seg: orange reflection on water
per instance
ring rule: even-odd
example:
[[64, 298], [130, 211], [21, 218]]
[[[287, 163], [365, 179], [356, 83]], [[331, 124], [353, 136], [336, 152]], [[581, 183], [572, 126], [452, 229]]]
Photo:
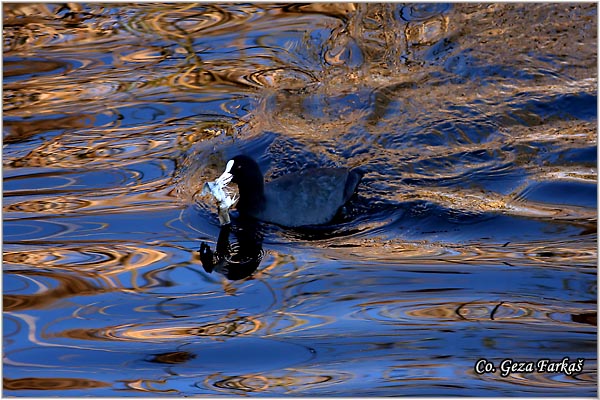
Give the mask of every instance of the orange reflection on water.
[[127, 387], [132, 389], [136, 391], [158, 393], [176, 393], [179, 391], [172, 389], [161, 389], [155, 386], [158, 385], [163, 385], [168, 382], [165, 380], [153, 380], [140, 379], [131, 381], [125, 380], [121, 380]]
[[[488, 396], [512, 388], [594, 389], [595, 369], [561, 381], [561, 376], [474, 377], [459, 384], [473, 351], [456, 350], [443, 331], [450, 326], [477, 350], [486, 353], [490, 336], [527, 338], [531, 327], [555, 334], [528, 345], [540, 354], [575, 349], [594, 358], [591, 343], [596, 323], [597, 207], [559, 195], [564, 183], [577, 183], [591, 192], [596, 182], [597, 115], [586, 109], [597, 100], [597, 5], [593, 4], [319, 4], [4, 4], [4, 148], [5, 278], [6, 368], [27, 378], [4, 379], [5, 389], [13, 391], [91, 389], [123, 383], [128, 390], [140, 393], [258, 395], [373, 392], [393, 395], [423, 380], [419, 395], [438, 385], [448, 393], [475, 388]], [[366, 167], [356, 218], [320, 238], [269, 227], [264, 245], [272, 260], [243, 282], [226, 282], [222, 276], [204, 273], [198, 261], [198, 241], [215, 241], [214, 204], [194, 195], [203, 183], [219, 175], [226, 159], [239, 150], [270, 160], [267, 179], [315, 163]], [[31, 368], [80, 368], [79, 362], [107, 382], [73, 378], [29, 377]], [[507, 284], [490, 293], [491, 280], [505, 273], [531, 282], [531, 294]], [[108, 375], [102, 357], [128, 367], [127, 380]], [[556, 183], [554, 195], [528, 196], [538, 183]], [[260, 348], [242, 372], [244, 350]], [[284, 347], [267, 362], [261, 362], [277, 342]], [[196, 201], [190, 213], [179, 219], [174, 214]], [[441, 353], [451, 354], [443, 363], [434, 358]], [[216, 345], [212, 352], [201, 352], [206, 344]]]
[[110, 387], [111, 384], [104, 382], [90, 379], [76, 378], [39, 378], [33, 377], [14, 379], [3, 377], [3, 386], [5, 390], [53, 390], [66, 390], [85, 389], [105, 387]]
[[221, 338], [241, 336], [250, 336], [256, 333], [263, 327], [263, 323], [259, 319], [250, 317], [241, 317], [236, 319], [222, 322], [210, 323], [199, 326], [193, 326], [192, 322], [185, 326], [178, 326], [171, 324], [167, 327], [146, 327], [143, 323], [120, 325], [95, 329], [68, 329], [56, 334], [46, 336], [61, 337], [85, 340], [130, 340], [137, 341], [181, 339], [185, 337], [204, 337]]
[[50, 288], [40, 283], [41, 290], [37, 293], [20, 295], [18, 294], [4, 294], [3, 299], [4, 311], [21, 311], [31, 309], [44, 309], [59, 301], [69, 297], [94, 294], [107, 292], [107, 289], [99, 288], [94, 284], [83, 278], [71, 275], [46, 272], [37, 270], [39, 271], [21, 271], [20, 273], [29, 277], [35, 281], [35, 277], [42, 277], [51, 278], [59, 283], [56, 287]]
[[274, 373], [234, 375], [234, 376], [217, 373], [206, 376], [203, 381], [204, 387], [214, 388], [223, 393], [237, 393], [244, 392], [248, 393], [270, 391], [268, 392], [291, 395], [300, 393], [308, 388], [325, 388], [352, 379], [352, 374], [333, 370], [329, 371], [313, 369], [307, 369], [287, 368]]

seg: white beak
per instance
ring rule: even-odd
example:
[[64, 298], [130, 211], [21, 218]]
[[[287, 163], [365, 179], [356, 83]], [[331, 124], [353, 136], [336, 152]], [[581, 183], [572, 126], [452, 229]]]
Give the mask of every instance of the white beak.
[[225, 173], [230, 173], [232, 168], [234, 164], [234, 160], [229, 160], [226, 166]]

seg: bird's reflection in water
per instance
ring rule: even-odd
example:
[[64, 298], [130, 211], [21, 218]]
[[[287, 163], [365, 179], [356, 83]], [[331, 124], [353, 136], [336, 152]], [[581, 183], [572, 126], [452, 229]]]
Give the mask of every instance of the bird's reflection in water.
[[[262, 260], [263, 254], [262, 246], [263, 236], [256, 221], [250, 220], [239, 220], [233, 229], [231, 223], [222, 226], [219, 235], [214, 253], [205, 242], [202, 242], [200, 248], [200, 257], [204, 270], [209, 273], [215, 271], [223, 275], [230, 280], [239, 280], [248, 277], [254, 273]], [[229, 239], [231, 234], [238, 240], [231, 243]]]

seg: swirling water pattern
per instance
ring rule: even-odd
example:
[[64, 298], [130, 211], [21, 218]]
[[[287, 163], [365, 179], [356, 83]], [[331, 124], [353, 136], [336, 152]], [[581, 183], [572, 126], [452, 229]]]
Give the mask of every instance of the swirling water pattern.
[[[340, 4], [78, 4], [60, 5], [4, 4], [3, 290], [4, 395], [16, 396], [287, 395], [412, 396], [596, 395], [597, 391], [597, 148], [597, 6], [593, 4]], [[345, 217], [325, 229], [310, 232], [264, 226], [263, 259], [256, 273], [236, 281], [204, 270], [198, 252], [202, 240], [214, 246], [220, 231], [214, 203], [197, 194], [203, 183], [219, 175], [228, 159], [241, 151], [257, 158], [268, 179], [312, 165], [361, 167], [366, 174]], [[571, 375], [559, 372], [474, 373], [476, 360], [559, 360], [584, 358], [584, 369]]]

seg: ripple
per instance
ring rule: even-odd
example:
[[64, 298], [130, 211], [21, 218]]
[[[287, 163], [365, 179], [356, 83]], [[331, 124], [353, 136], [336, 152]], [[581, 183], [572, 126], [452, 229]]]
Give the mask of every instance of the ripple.
[[[120, 168], [80, 170], [57, 170], [53, 172], [33, 173], [5, 178], [5, 197], [20, 196], [64, 195], [73, 194], [96, 196], [111, 196], [127, 194], [132, 194], [131, 198], [143, 191], [158, 191], [167, 186], [170, 180], [167, 172], [169, 168], [162, 160], [128, 163]], [[88, 185], [91, 180], [95, 185]], [[77, 164], [84, 164], [80, 160]], [[63, 164], [57, 161], [57, 165]]]
[[[269, 129], [279, 133], [284, 137], [291, 137], [310, 147], [315, 140], [327, 147], [339, 143], [342, 132], [350, 131], [353, 125], [366, 116], [370, 108], [372, 90], [363, 88], [357, 89], [351, 88], [340, 90], [335, 94], [329, 93], [327, 87], [318, 88], [300, 94], [294, 91], [279, 91], [273, 94], [266, 94], [261, 98], [256, 112], [258, 117], [266, 123]], [[345, 148], [353, 146], [352, 141], [356, 139], [353, 135], [349, 135], [344, 142]], [[332, 149], [333, 154], [342, 153], [341, 149]]]
[[[109, 32], [114, 31], [116, 24], [111, 13], [106, 13], [103, 6], [90, 4], [84, 6], [75, 4], [63, 5], [42, 4], [25, 6], [21, 5], [13, 5], [5, 8], [4, 21], [7, 39], [4, 46], [11, 51], [29, 51], [41, 48], [56, 46], [73, 41], [89, 41], [90, 36], [100, 42], [110, 36]], [[94, 23], [89, 23], [91, 19]]]
[[242, 25], [260, 13], [260, 9], [254, 6], [244, 5], [233, 5], [229, 7], [219, 7], [208, 4], [206, 5], [178, 5], [174, 7], [166, 7], [162, 9], [150, 8], [138, 13], [128, 20], [127, 28], [131, 31], [147, 34], [157, 34], [164, 37], [191, 38], [212, 34], [217, 35], [221, 30], [226, 31]]
[[[338, 371], [301, 368], [288, 368], [278, 372], [265, 373], [261, 374], [227, 375], [218, 373], [209, 375], [202, 383], [202, 387], [215, 388], [221, 392], [230, 394], [241, 393], [268, 392], [271, 393], [291, 395], [299, 395], [314, 390], [322, 389], [327, 390], [327, 388], [348, 381], [352, 378], [352, 374]], [[196, 385], [200, 386], [200, 382]]]
[[93, 204], [93, 202], [73, 197], [59, 197], [54, 199], [44, 200], [28, 200], [14, 203], [4, 207], [4, 212], [18, 212], [35, 213], [60, 214], [74, 211], [79, 209], [88, 207]]
[[34, 309], [47, 309], [56, 303], [64, 299], [88, 294], [101, 293], [107, 291], [100, 288], [95, 284], [86, 279], [76, 276], [38, 271], [7, 271], [6, 274], [12, 274], [17, 276], [22, 275], [24, 280], [30, 277], [35, 281], [41, 281], [40, 285], [40, 290], [32, 294], [5, 294], [3, 297], [4, 311], [11, 312]]
[[181, 339], [193, 337], [211, 337], [220, 338], [252, 335], [262, 328], [262, 324], [259, 320], [248, 317], [241, 317], [232, 320], [196, 326], [190, 323], [185, 325], [177, 326], [171, 323], [164, 327], [146, 327], [141, 324], [129, 324], [120, 326], [92, 329], [68, 329], [60, 333], [60, 337], [62, 337], [85, 340], [101, 340], [140, 341], [167, 341], [175, 339]]
[[[259, 371], [277, 371], [306, 363], [314, 357], [314, 353], [310, 349], [291, 340], [277, 340], [253, 337], [237, 337], [220, 342], [184, 345], [182, 350], [199, 355], [187, 363], [179, 370], [182, 374], [204, 369], [208, 369], [210, 373], [238, 375], [255, 373]], [[207, 367], [204, 360], [211, 360], [211, 365]], [[240, 362], [231, 362], [231, 360], [239, 360]]]
[[[23, 176], [14, 176], [4, 179], [5, 191], [5, 196], [28, 195], [36, 193], [45, 193], [66, 188], [74, 185], [77, 183], [76, 179], [71, 176], [74, 173], [69, 173], [62, 175], [50, 173], [34, 173]], [[36, 190], [32, 190], [31, 187], [36, 188]]]
[[[3, 65], [3, 73], [5, 78], [19, 77], [21, 79], [29, 79], [32, 77], [42, 76], [45, 74], [65, 74], [70, 72], [71, 68], [71, 64], [62, 60], [38, 60], [30, 58], [26, 59], [10, 57], [5, 59]], [[10, 78], [7, 82], [11, 82]]]
[[269, 389], [269, 382], [267, 378], [259, 375], [252, 375], [248, 376], [243, 376], [225, 377], [222, 379], [215, 381], [212, 385], [217, 388], [231, 390], [247, 392], [260, 392]]
[[4, 390], [9, 390], [15, 391], [24, 390], [66, 390], [85, 389], [105, 387], [110, 387], [112, 384], [105, 382], [91, 379], [79, 378], [57, 378], [59, 377], [49, 378], [33, 377], [13, 379], [5, 377], [3, 379]]
[[299, 90], [317, 82], [317, 80], [310, 72], [299, 69], [288, 69], [278, 68], [258, 71], [251, 74], [246, 78], [248, 82], [258, 87], [273, 87], [282, 90]]
[[167, 53], [167, 49], [157, 48], [147, 48], [138, 50], [125, 55], [121, 55], [120, 58], [123, 62], [129, 62], [144, 63], [145, 65], [150, 64], [158, 63], [166, 59], [171, 55]]
[[[5, 388], [15, 394], [45, 393], [210, 396], [457, 394], [596, 395], [597, 261], [597, 83], [596, 4], [300, 4], [5, 4], [3, 10], [5, 59], [4, 112], [4, 224]], [[365, 178], [346, 215], [325, 229], [308, 232], [265, 226], [263, 266], [249, 279], [233, 282], [201, 269], [198, 251], [200, 240], [213, 245], [219, 232], [213, 201], [195, 195], [203, 183], [220, 175], [225, 161], [240, 152], [255, 156], [269, 179], [312, 165], [364, 167]], [[512, 358], [520, 351], [532, 357], [586, 357], [586, 371], [576, 375], [474, 376], [472, 354]]]
[[[176, 146], [177, 137], [170, 133], [165, 132], [159, 140], [149, 140], [145, 142], [139, 142], [139, 131], [122, 133], [116, 130], [106, 128], [101, 134], [91, 133], [84, 137], [73, 137], [52, 142], [45, 142], [33, 149], [27, 154], [23, 156], [15, 155], [4, 160], [4, 164], [19, 172], [19, 176], [24, 179], [28, 176], [36, 176], [35, 172], [24, 169], [45, 167], [54, 169], [54, 174], [59, 174], [55, 170], [60, 167], [68, 170], [74, 168], [89, 170], [95, 166], [104, 167], [109, 163], [116, 167], [121, 165], [124, 169], [133, 164], [141, 164], [152, 155], [161, 156], [172, 146]], [[52, 121], [42, 120], [36, 122], [42, 130], [47, 129], [48, 124], [52, 125]], [[116, 115], [111, 114], [107, 116], [112, 120], [117, 120]], [[141, 156], [146, 157], [140, 161]], [[109, 120], [108, 125], [113, 124]], [[46, 174], [52, 174], [49, 170]], [[27, 176], [26, 172], [31, 172]]]
[[157, 354], [153, 355], [148, 361], [155, 363], [164, 364], [182, 364], [194, 359], [196, 355], [187, 351], [175, 351], [177, 352], [172, 352]]
[[[82, 227], [76, 224], [61, 221], [43, 220], [32, 220], [24, 219], [22, 220], [6, 220], [4, 223], [4, 243], [6, 244], [18, 242], [23, 243], [30, 241], [50, 240], [76, 231]], [[87, 228], [95, 229], [103, 225], [93, 224], [88, 224]]]
[[406, 30], [406, 41], [412, 46], [431, 46], [444, 39], [448, 31], [449, 23], [449, 18], [441, 16], [437, 18], [426, 19], [415, 24], [416, 23], [409, 24], [409, 26]]
[[351, 14], [356, 11], [356, 4], [348, 3], [343, 3], [322, 3], [310, 4], [306, 3], [302, 4], [292, 4], [286, 5], [282, 10], [286, 12], [297, 13], [312, 13], [321, 14], [342, 19], [340, 20], [346, 21]]
[[[73, 105], [83, 100], [91, 101], [101, 99], [106, 96], [115, 95], [118, 91], [118, 84], [99, 77], [93, 80], [77, 78], [85, 71], [100, 69], [106, 64], [95, 54], [91, 54], [87, 59], [83, 56], [76, 57], [67, 52], [60, 60], [51, 59], [39, 60], [28, 58], [16, 59], [13, 63], [28, 66], [32, 64], [32, 68], [19, 68], [19, 72], [6, 84], [5, 95], [6, 106], [5, 111], [7, 117], [24, 116], [34, 118], [48, 114], [43, 110], [52, 109], [58, 114], [65, 114], [67, 119], [73, 112], [73, 108], [69, 109], [69, 104]], [[46, 78], [51, 79], [51, 84]], [[92, 116], [93, 111], [89, 110]]]
[[385, 323], [411, 324], [444, 325], [454, 322], [490, 321], [523, 323], [528, 324], [547, 324], [551, 321], [566, 326], [577, 326], [572, 320], [573, 310], [553, 305], [544, 304], [506, 301], [492, 302], [475, 301], [466, 303], [454, 302], [448, 302], [441, 304], [423, 303], [423, 304], [400, 300], [392, 300], [379, 302], [363, 303], [358, 306], [362, 309], [352, 316]]
[[59, 270], [85, 272], [96, 272], [101, 273], [107, 284], [110, 277], [119, 275], [127, 271], [140, 269], [154, 264], [166, 258], [169, 254], [156, 248], [119, 244], [95, 245], [47, 248], [22, 251], [4, 251], [4, 261], [10, 265], [27, 267], [33, 265], [57, 272], [57, 277], [61, 277]]
[[597, 187], [596, 183], [585, 183], [574, 181], [555, 181], [549, 182], [533, 182], [516, 197], [527, 201], [558, 205], [567, 205], [593, 208], [597, 208]]
[[21, 332], [22, 328], [21, 321], [18, 319], [7, 313], [3, 317], [3, 335], [5, 342], [6, 346], [12, 345], [13, 341], [18, 340], [18, 336]]
[[450, 10], [451, 5], [447, 4], [422, 3], [402, 7], [399, 13], [401, 18], [406, 21], [411, 22], [411, 21], [420, 22], [425, 21], [438, 16], [442, 15]]

